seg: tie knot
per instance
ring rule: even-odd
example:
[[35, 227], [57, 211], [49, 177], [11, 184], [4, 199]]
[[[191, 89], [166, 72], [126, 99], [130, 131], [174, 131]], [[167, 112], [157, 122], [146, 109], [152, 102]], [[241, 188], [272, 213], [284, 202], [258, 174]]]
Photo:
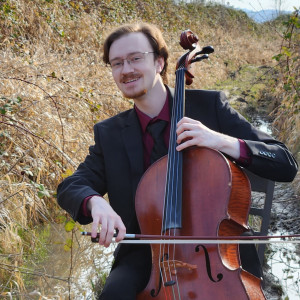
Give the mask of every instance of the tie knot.
[[154, 140], [163, 134], [164, 129], [165, 129], [168, 122], [164, 120], [157, 120], [156, 122], [148, 124], [147, 129], [147, 130], [153, 138]]

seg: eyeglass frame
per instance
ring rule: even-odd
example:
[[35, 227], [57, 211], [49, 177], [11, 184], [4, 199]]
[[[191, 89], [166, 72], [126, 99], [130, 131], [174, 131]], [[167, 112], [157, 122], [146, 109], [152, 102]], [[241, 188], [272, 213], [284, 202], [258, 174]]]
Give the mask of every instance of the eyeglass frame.
[[[144, 55], [152, 53], [157, 53], [154, 51], [148, 51], [144, 52], [135, 52], [127, 55], [127, 57], [123, 59], [121, 58], [116, 58], [112, 60], [113, 61], [108, 63], [110, 66], [112, 70], [117, 70], [124, 66], [125, 59], [130, 66], [132, 63], [133, 62], [133, 66], [136, 62], [137, 64], [143, 62], [145, 59], [145, 55], [143, 61], [132, 61], [128, 59], [129, 56], [138, 54], [142, 54]], [[112, 63], [114, 60], [118, 60], [122, 61], [121, 65], [119, 66], [113, 66]]]

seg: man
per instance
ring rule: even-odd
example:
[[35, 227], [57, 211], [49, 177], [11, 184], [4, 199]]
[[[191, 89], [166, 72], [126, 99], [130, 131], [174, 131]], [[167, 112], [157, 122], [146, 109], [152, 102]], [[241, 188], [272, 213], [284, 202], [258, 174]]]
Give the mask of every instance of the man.
[[[116, 84], [125, 97], [133, 99], [134, 108], [96, 124], [94, 128], [95, 145], [90, 147], [90, 153], [74, 174], [63, 181], [58, 188], [58, 203], [77, 221], [83, 224], [92, 223], [92, 237], [96, 236], [99, 227], [101, 224], [99, 244], [107, 247], [111, 244], [114, 232], [119, 231], [115, 241], [121, 241], [126, 233], [134, 233], [139, 232], [134, 205], [135, 192], [142, 175], [149, 165], [154, 141], [147, 129], [148, 125], [164, 119], [167, 123], [164, 133], [164, 143], [168, 145], [170, 125], [170, 110], [168, 105], [172, 103], [174, 91], [165, 84], [168, 64], [168, 50], [161, 33], [157, 27], [149, 24], [135, 24], [120, 27], [109, 35], [104, 44], [104, 62], [111, 66], [112, 75]], [[212, 91], [186, 90], [186, 116], [177, 123], [177, 152], [192, 146], [203, 146], [216, 149], [256, 174], [277, 181], [292, 181], [297, 171], [297, 163], [292, 155], [283, 144], [251, 126], [246, 120], [230, 107], [223, 93]], [[100, 299], [135, 299], [137, 293], [144, 288], [148, 280], [151, 267], [151, 257], [149, 246], [123, 245], [116, 250], [114, 264]], [[107, 192], [109, 199], [109, 204], [103, 197]]]

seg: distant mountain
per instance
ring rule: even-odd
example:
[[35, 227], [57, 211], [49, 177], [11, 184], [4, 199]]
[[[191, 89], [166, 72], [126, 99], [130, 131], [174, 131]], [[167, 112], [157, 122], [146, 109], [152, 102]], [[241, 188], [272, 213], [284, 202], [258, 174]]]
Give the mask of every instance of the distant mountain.
[[[242, 9], [243, 11], [247, 13], [248, 16], [258, 23], [262, 23], [268, 21], [269, 21], [278, 17], [278, 11], [276, 10], [266, 10], [254, 11], [246, 9]], [[280, 13], [281, 15], [285, 14], [289, 14], [292, 12], [288, 11], [281, 11]]]

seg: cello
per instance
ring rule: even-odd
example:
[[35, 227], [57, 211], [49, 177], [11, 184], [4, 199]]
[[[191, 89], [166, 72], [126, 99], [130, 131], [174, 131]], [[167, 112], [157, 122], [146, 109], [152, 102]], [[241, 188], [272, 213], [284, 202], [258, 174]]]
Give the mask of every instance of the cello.
[[[249, 230], [248, 219], [251, 197], [251, 190], [249, 180], [243, 171], [233, 162], [228, 159], [219, 151], [204, 147], [191, 147], [182, 151], [176, 151], [176, 124], [184, 115], [185, 84], [191, 84], [194, 76], [191, 71], [192, 63], [208, 58], [208, 54], [213, 52], [213, 47], [205, 47], [201, 50], [198, 44], [198, 37], [189, 30], [181, 33], [180, 42], [181, 46], [188, 51], [179, 58], [176, 69], [175, 95], [173, 100], [169, 149], [168, 155], [163, 157], [150, 166], [144, 174], [137, 188], [135, 201], [137, 217], [142, 235], [153, 235], [162, 236], [162, 240], [175, 238], [179, 236], [198, 236], [213, 237], [238, 236]], [[261, 279], [242, 269], [239, 254], [239, 248], [237, 244], [203, 244], [199, 242], [195, 244], [151, 244], [152, 260], [152, 269], [149, 281], [145, 289], [137, 295], [137, 300], [152, 299], [180, 299], [184, 300], [191, 299], [248, 299], [255, 300], [266, 299], [261, 288]]]

